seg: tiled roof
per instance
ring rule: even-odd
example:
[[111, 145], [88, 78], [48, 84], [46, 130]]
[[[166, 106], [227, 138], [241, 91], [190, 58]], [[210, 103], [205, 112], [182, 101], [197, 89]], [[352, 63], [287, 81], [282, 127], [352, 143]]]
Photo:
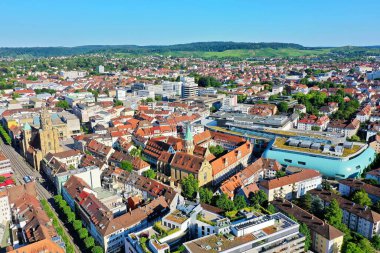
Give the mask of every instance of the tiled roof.
[[349, 179], [340, 180], [339, 183], [345, 185], [346, 185], [356, 190], [360, 190], [362, 189], [369, 194], [372, 195], [379, 197], [380, 197], [380, 187], [375, 186], [370, 184], [368, 184], [356, 179], [348, 178]]
[[293, 184], [307, 180], [317, 177], [320, 177], [321, 175], [318, 171], [314, 170], [302, 170], [300, 172], [286, 176], [283, 177], [270, 180], [262, 181], [261, 180], [260, 185], [267, 189], [274, 189], [287, 185]]
[[205, 160], [206, 159], [183, 152], [176, 152], [173, 158], [171, 163], [171, 167], [174, 167], [182, 170], [191, 172], [192, 173], [198, 173], [202, 166], [202, 164]]

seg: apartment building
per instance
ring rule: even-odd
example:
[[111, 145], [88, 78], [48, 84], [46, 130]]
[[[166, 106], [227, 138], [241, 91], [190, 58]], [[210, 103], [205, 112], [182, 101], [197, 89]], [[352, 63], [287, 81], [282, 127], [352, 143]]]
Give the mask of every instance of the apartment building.
[[359, 205], [338, 195], [326, 190], [315, 189], [310, 191], [310, 193], [314, 198], [317, 197], [321, 199], [325, 207], [329, 205], [334, 198], [338, 202], [340, 207], [343, 213], [343, 223], [346, 224], [349, 229], [354, 231], [360, 234], [369, 239], [370, 239], [375, 235], [380, 233], [380, 214], [373, 211], [368, 207]]
[[13, 173], [13, 171], [11, 167], [11, 163], [9, 159], [6, 157], [4, 153], [0, 151], [0, 175], [8, 173]]
[[298, 222], [306, 224], [309, 229], [311, 233], [311, 238], [312, 242], [311, 249], [314, 252], [319, 253], [323, 253], [340, 252], [343, 242], [344, 233], [320, 219], [294, 204], [284, 199], [277, 199], [271, 202], [275, 207], [278, 210], [289, 216], [292, 216], [296, 218]]
[[380, 192], [379, 187], [369, 184], [366, 183], [360, 180], [351, 178], [347, 178], [349, 179], [340, 180], [339, 183], [339, 191], [342, 196], [349, 196], [353, 193], [360, 190], [364, 190], [366, 192], [373, 203], [378, 203], [376, 202], [380, 200]]
[[310, 190], [320, 187], [322, 182], [322, 178], [321, 174], [317, 171], [313, 170], [305, 170], [293, 174], [279, 178], [259, 182], [259, 188], [265, 192], [268, 197], [268, 201], [272, 201], [276, 198], [284, 198], [290, 200], [294, 198], [298, 198], [304, 195]]

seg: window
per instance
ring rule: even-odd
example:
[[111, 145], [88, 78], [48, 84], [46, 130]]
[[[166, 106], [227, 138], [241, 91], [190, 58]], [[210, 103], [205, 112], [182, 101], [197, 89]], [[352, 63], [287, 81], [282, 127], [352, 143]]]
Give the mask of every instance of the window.
[[306, 162], [298, 161], [298, 164], [301, 165], [306, 165]]
[[288, 159], [284, 159], [284, 161], [288, 163], [292, 163], [292, 160]]

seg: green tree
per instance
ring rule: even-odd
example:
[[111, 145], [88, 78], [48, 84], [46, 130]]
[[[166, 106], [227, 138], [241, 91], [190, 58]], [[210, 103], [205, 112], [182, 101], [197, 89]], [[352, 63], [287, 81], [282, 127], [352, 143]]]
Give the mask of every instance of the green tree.
[[274, 206], [275, 205], [269, 204], [267, 208], [267, 211], [272, 214], [276, 212], [276, 210]]
[[150, 169], [148, 170], [143, 172], [143, 176], [147, 177], [148, 178], [155, 179], [156, 177], [156, 172], [154, 170]]
[[103, 253], [103, 251], [102, 247], [98, 246], [94, 246], [91, 251], [91, 253]]
[[278, 110], [281, 112], [287, 112], [288, 110], [288, 104], [285, 102], [280, 102], [278, 106]]
[[364, 238], [363, 238], [359, 241], [358, 245], [363, 252], [370, 253], [374, 253], [375, 251], [375, 250], [371, 244], [371, 243], [368, 239]]
[[86, 228], [82, 228], [78, 230], [78, 234], [80, 238], [80, 239], [84, 239], [84, 238], [88, 237], [88, 230]]
[[213, 192], [210, 189], [203, 187], [199, 189], [200, 199], [201, 202], [204, 203], [211, 204], [213, 196]]
[[20, 94], [16, 93], [13, 93], [12, 95], [12, 99], [15, 100], [18, 98], [20, 98]]
[[82, 228], [82, 221], [80, 220], [74, 220], [73, 222], [73, 226], [74, 230], [78, 231], [79, 230]]
[[259, 191], [253, 194], [252, 195], [251, 200], [254, 205], [260, 205], [262, 206], [267, 202], [268, 198], [266, 194], [263, 190], [259, 190]]
[[119, 100], [117, 100], [114, 102], [114, 106], [119, 106], [123, 105], [123, 102]]
[[343, 213], [339, 206], [339, 205], [336, 199], [333, 199], [330, 204], [330, 205], [326, 207], [325, 212], [325, 217], [329, 224], [337, 228], [341, 227], [343, 215]]
[[376, 236], [373, 236], [371, 241], [373, 246], [376, 250], [380, 250], [380, 236], [378, 235], [374, 235]]
[[306, 253], [310, 247], [312, 243], [310, 230], [309, 229], [305, 223], [301, 223], [299, 229], [300, 233], [302, 233], [305, 237], [305, 245], [304, 247]]
[[60, 101], [56, 103], [56, 107], [62, 108], [65, 109], [69, 109], [70, 107], [70, 106], [68, 102], [64, 100], [60, 100]]
[[225, 152], [224, 148], [220, 145], [215, 145], [217, 146], [210, 146], [209, 149], [210, 153], [212, 153], [215, 157], [219, 157]]
[[364, 253], [358, 245], [352, 242], [348, 242], [347, 246], [346, 247], [345, 253]]
[[247, 205], [246, 200], [243, 195], [239, 195], [235, 196], [233, 201], [235, 209], [238, 210], [240, 210], [246, 207]]
[[64, 200], [63, 199], [62, 195], [55, 195], [54, 198], [55, 203], [57, 203], [57, 205], [60, 201]]
[[145, 100], [148, 104], [150, 102], [154, 102], [154, 99], [152, 98], [148, 98]]
[[182, 179], [181, 183], [182, 189], [183, 196], [189, 199], [194, 199], [199, 189], [199, 185], [197, 180], [195, 179], [193, 174], [191, 174], [183, 179]]
[[234, 202], [228, 198], [229, 197], [225, 194], [222, 194], [217, 198], [216, 203], [217, 207], [218, 207], [224, 210], [225, 211], [229, 211], [234, 210]]
[[363, 190], [356, 191], [352, 196], [351, 200], [356, 203], [363, 206], [372, 206], [372, 202], [370, 198], [369, 198], [367, 193], [362, 189]]
[[67, 222], [71, 223], [75, 220], [76, 216], [75, 218], [75, 213], [71, 211], [66, 214]]
[[133, 166], [131, 162], [126, 160], [122, 160], [124, 161], [121, 161], [120, 166], [120, 168], [129, 172], [132, 172], [133, 168]]
[[3, 183], [6, 179], [6, 177], [2, 176], [0, 176], [0, 183]]
[[139, 148], [134, 148], [130, 151], [130, 155], [134, 157], [140, 157], [141, 155], [142, 150]]
[[311, 197], [310, 193], [307, 193], [302, 196], [301, 195], [300, 202], [300, 207], [308, 211], [310, 211], [312, 206], [312, 195]]
[[318, 217], [322, 219], [324, 218], [324, 208], [322, 200], [318, 197], [314, 197], [311, 204], [311, 208], [310, 212], [317, 216]]
[[92, 248], [95, 244], [94, 238], [90, 236], [84, 239], [85, 247], [88, 249]]
[[280, 170], [276, 172], [276, 178], [280, 178], [286, 176], [286, 172], [281, 170]]

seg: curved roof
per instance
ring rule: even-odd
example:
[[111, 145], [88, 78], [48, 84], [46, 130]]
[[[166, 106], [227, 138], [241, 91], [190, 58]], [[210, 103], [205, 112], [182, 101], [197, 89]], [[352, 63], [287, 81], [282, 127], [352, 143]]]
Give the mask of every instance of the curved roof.
[[312, 153], [308, 154], [289, 150], [278, 150], [280, 149], [271, 150], [272, 142], [268, 147], [263, 154], [263, 157], [266, 158], [276, 159], [280, 164], [285, 165], [293, 166], [317, 170], [321, 172], [325, 176], [337, 178], [350, 178], [359, 176], [366, 167], [371, 164], [375, 157], [375, 152], [370, 146], [358, 155], [349, 158], [327, 157], [313, 155]]

